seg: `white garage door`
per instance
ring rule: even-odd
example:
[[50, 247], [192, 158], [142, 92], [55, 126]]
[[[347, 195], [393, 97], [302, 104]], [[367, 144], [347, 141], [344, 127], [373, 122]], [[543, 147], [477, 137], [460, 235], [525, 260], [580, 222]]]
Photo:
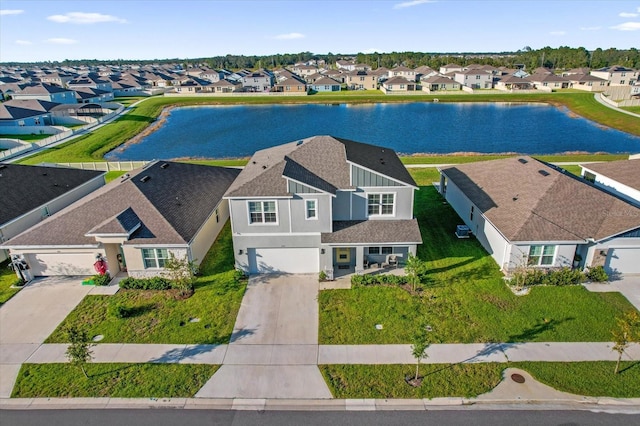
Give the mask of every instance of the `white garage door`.
[[254, 249], [249, 248], [248, 252], [250, 273], [317, 273], [319, 270], [319, 254], [317, 248], [282, 248], [268, 249], [264, 248]]
[[628, 274], [640, 274], [640, 248], [611, 248], [608, 252], [607, 260], [605, 264], [605, 268], [609, 274], [617, 272], [617, 273]]
[[93, 275], [96, 273], [93, 267], [95, 260], [95, 254], [87, 253], [49, 253], [45, 254], [30, 254], [24, 255], [30, 267], [30, 271], [33, 276], [81, 275]]

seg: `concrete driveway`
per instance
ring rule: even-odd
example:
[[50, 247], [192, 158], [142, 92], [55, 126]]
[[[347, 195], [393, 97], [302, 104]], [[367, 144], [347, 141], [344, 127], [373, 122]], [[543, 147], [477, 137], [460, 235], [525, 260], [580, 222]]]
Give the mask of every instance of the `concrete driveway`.
[[319, 313], [317, 299], [319, 288], [317, 275], [265, 275], [252, 277], [249, 281], [226, 353], [221, 367], [196, 395], [196, 397], [221, 398], [273, 398], [296, 399], [326, 399], [332, 396], [317, 366]]
[[29, 358], [64, 319], [94, 287], [90, 286], [82, 286], [82, 278], [74, 277], [48, 277], [34, 280], [0, 307], [0, 397], [9, 397], [11, 392], [21, 364]]
[[619, 292], [640, 312], [640, 275], [636, 274], [631, 275], [626, 275], [617, 280], [612, 281], [608, 283], [587, 283], [583, 285], [591, 292]]

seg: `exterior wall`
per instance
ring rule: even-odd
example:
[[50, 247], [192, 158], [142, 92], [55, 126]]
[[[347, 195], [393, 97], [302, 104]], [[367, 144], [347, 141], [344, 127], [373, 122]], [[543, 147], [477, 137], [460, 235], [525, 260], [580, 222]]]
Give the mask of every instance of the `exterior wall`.
[[[232, 218], [233, 230], [233, 234], [265, 234], [286, 233], [290, 232], [290, 224], [288, 212], [289, 203], [289, 199], [267, 198], [258, 198], [256, 199], [235, 199], [229, 200], [230, 209]], [[278, 224], [249, 224], [249, 220], [248, 201], [276, 201]]]
[[0, 120], [0, 127], [14, 127], [37, 126], [43, 126], [51, 124], [50, 113], [43, 113], [42, 114], [24, 118], [20, 119], [10, 120]]
[[[161, 268], [153, 268], [145, 269], [142, 254], [142, 247], [135, 247], [131, 245], [124, 245], [123, 247], [124, 257], [126, 261], [128, 274], [130, 277], [144, 278], [162, 275], [163, 269]], [[187, 247], [183, 248], [172, 248], [167, 250], [173, 254], [178, 258], [182, 258], [187, 255]], [[161, 247], [152, 247], [155, 248], [163, 248]]]
[[[556, 251], [553, 265], [545, 266], [546, 267], [554, 268], [559, 267], [572, 267], [574, 257], [576, 253], [577, 244], [558, 244], [541, 242], [534, 245], [556, 245]], [[530, 246], [534, 244], [514, 244], [512, 247], [511, 257], [513, 261], [520, 261], [519, 265], [526, 265], [525, 259], [528, 255]], [[514, 266], [518, 266], [518, 264], [514, 262]]]
[[607, 81], [598, 82], [588, 81], [586, 82], [572, 82], [571, 88], [585, 91], [594, 92], [600, 92], [606, 90], [607, 86]]
[[[337, 196], [333, 201], [333, 220], [365, 220], [370, 219], [374, 220], [397, 219], [413, 219], [413, 194], [414, 188], [408, 187], [392, 186], [394, 187], [385, 186], [387, 187], [371, 187], [359, 188], [355, 191], [339, 191]], [[369, 217], [367, 209], [367, 193], [391, 193], [395, 194], [394, 200], [395, 206], [395, 215], [391, 216], [375, 216]]]
[[[290, 203], [291, 225], [291, 232], [330, 232], [332, 228], [331, 201], [331, 196], [327, 194], [321, 194], [300, 194], [295, 196]], [[306, 219], [306, 200], [316, 200], [316, 219]]]
[[193, 261], [195, 265], [200, 265], [221, 230], [229, 219], [229, 209], [227, 200], [222, 200], [198, 232], [190, 243], [191, 253], [191, 261]]
[[[455, 73], [454, 80], [464, 86], [473, 88], [478, 89], [485, 89], [492, 88], [493, 78], [491, 74], [487, 73], [471, 74]], [[476, 78], [479, 76], [481, 78]]]
[[356, 89], [373, 90], [377, 89], [377, 79], [375, 75], [347, 75], [346, 79], [346, 83], [348, 87]]

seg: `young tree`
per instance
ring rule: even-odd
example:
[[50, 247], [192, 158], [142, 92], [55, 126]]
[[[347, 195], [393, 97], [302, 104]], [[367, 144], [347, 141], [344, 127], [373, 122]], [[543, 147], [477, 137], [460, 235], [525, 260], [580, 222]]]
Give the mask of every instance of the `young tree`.
[[174, 253], [169, 252], [169, 259], [166, 260], [164, 266], [165, 271], [163, 274], [165, 277], [173, 282], [173, 287], [179, 290], [181, 295], [185, 296], [192, 292], [195, 280], [195, 271], [196, 269], [193, 262], [189, 261], [186, 255], [182, 258], [177, 258]]
[[426, 351], [430, 345], [428, 331], [426, 324], [421, 324], [417, 329], [413, 337], [413, 344], [411, 345], [412, 353], [417, 362], [416, 367], [416, 371], [414, 379], [417, 382], [419, 375], [419, 369], [420, 361], [428, 357]]
[[71, 364], [79, 366], [86, 378], [90, 377], [86, 373], [84, 366], [93, 358], [93, 353], [91, 349], [94, 345], [89, 338], [86, 330], [79, 328], [76, 326], [71, 326], [67, 328], [66, 333], [70, 344], [65, 353]]
[[405, 270], [409, 279], [411, 286], [413, 292], [415, 292], [416, 288], [420, 281], [420, 275], [423, 274], [426, 268], [426, 264], [420, 259], [416, 256], [410, 253], [408, 257], [407, 261], [405, 265]]
[[640, 341], [640, 316], [637, 311], [630, 311], [617, 320], [617, 328], [612, 331], [614, 344], [612, 349], [618, 353], [618, 357], [615, 368], [614, 374], [618, 374], [621, 360], [623, 354], [630, 344], [632, 342]]

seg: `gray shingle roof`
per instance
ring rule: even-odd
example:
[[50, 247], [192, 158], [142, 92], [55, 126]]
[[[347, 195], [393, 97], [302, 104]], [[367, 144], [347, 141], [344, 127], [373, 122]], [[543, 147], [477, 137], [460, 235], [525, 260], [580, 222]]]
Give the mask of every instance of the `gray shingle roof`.
[[608, 162], [587, 164], [582, 166], [587, 169], [606, 176], [625, 185], [640, 191], [640, 159], [635, 159], [631, 160], [623, 160]]
[[411, 219], [407, 220], [376, 220], [354, 221], [333, 221], [333, 233], [321, 233], [321, 242], [324, 244], [340, 244], [344, 243], [357, 244], [373, 244], [404, 243], [421, 244], [422, 240], [418, 224], [416, 219]]
[[0, 163], [0, 224], [3, 224], [45, 204], [79, 186], [102, 175], [103, 172], [76, 169], [20, 165], [12, 163]]
[[[117, 231], [118, 227], [130, 229], [133, 213], [140, 219], [141, 225], [130, 237], [126, 244], [184, 244], [190, 242], [221, 200], [224, 193], [240, 171], [235, 169], [160, 161], [146, 168], [130, 172], [128, 178], [114, 181], [99, 189], [6, 243], [11, 246], [95, 245], [95, 239], [86, 233], [102, 228]], [[112, 221], [119, 217], [121, 221], [120, 226]], [[125, 218], [121, 214], [131, 208], [131, 214], [127, 213]]]
[[544, 163], [529, 157], [516, 157], [505, 159], [459, 165], [443, 168], [442, 173], [462, 191], [509, 241], [584, 241], [589, 238], [599, 240], [640, 227], [640, 210], [572, 175], [563, 173]]
[[339, 189], [351, 189], [350, 162], [410, 185], [417, 186], [394, 151], [391, 149], [329, 136], [316, 136], [256, 152], [247, 165], [226, 193], [226, 197], [279, 196], [289, 196], [285, 176], [326, 192], [334, 193]]

